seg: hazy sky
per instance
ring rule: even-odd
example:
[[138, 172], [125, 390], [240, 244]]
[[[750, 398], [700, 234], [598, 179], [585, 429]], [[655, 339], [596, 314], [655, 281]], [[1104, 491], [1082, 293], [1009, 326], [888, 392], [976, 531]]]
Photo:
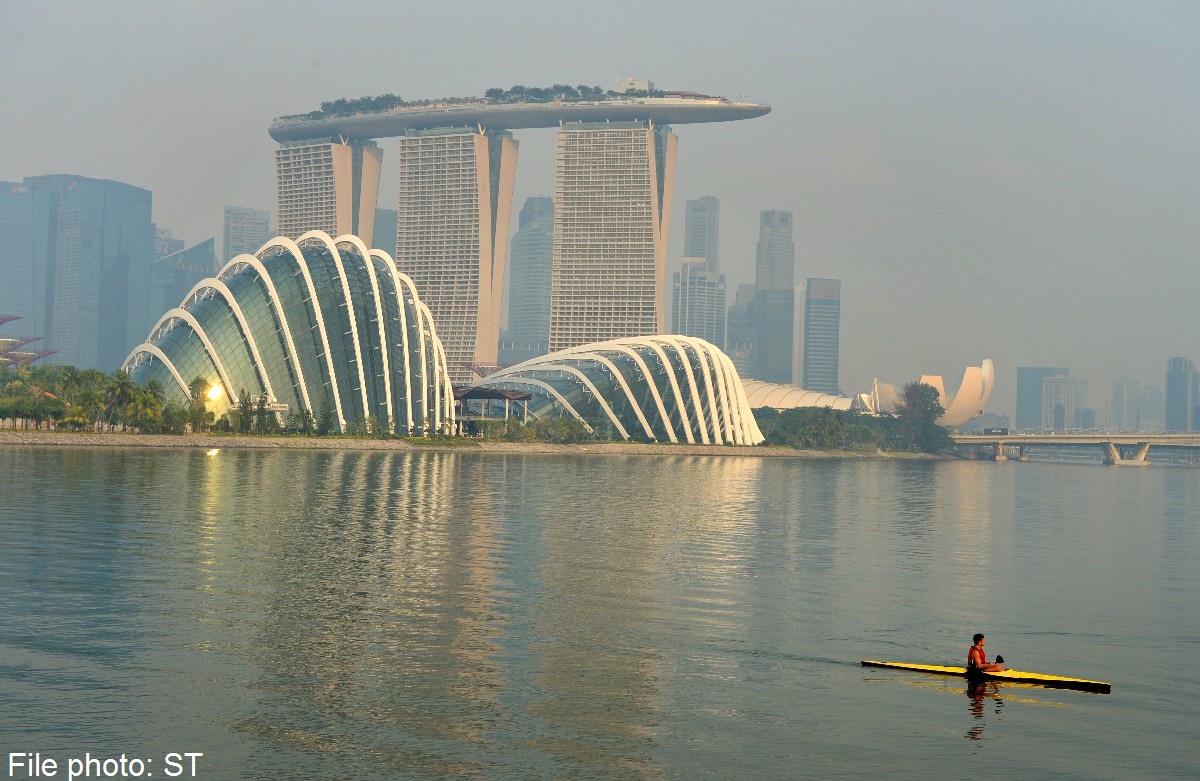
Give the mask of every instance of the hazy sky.
[[[1013, 414], [1016, 366], [1062, 365], [1088, 380], [1091, 404], [1108, 397], [1111, 379], [1122, 375], [1161, 385], [1169, 355], [1200, 357], [1200, 3], [1182, 2], [627, 2], [522, 1], [493, 3], [165, 2], [1, 0], [0, 180], [63, 172], [125, 181], [154, 191], [154, 220], [191, 244], [220, 233], [223, 204], [274, 209], [273, 148], [266, 130], [273, 116], [314, 110], [322, 100], [392, 92], [407, 98], [480, 95], [490, 86], [601, 85], [632, 74], [678, 88], [767, 102], [775, 108], [766, 118], [711, 125], [681, 125], [670, 262], [681, 254], [683, 201], [710, 194], [722, 201], [720, 262], [731, 283], [751, 282], [759, 211], [795, 211], [797, 277], [834, 277], [843, 280], [841, 381], [848, 393], [868, 390], [873, 376], [899, 384], [935, 372], [956, 387], [964, 366], [992, 357], [999, 375], [990, 410]], [[553, 191], [553, 131], [521, 130], [516, 200]], [[380, 206], [395, 207], [395, 141], [382, 140], [386, 165]]]

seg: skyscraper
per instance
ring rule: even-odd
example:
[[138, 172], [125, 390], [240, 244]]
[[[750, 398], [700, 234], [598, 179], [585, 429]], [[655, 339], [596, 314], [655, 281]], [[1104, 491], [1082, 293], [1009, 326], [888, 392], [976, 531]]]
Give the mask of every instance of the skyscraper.
[[673, 320], [672, 333], [701, 338], [715, 345], [723, 345], [725, 340], [726, 298], [726, 285], [724, 275], [708, 270], [706, 259], [685, 257], [681, 260], [680, 270], [673, 274]]
[[718, 261], [719, 225], [719, 200], [711, 195], [686, 201], [684, 231], [684, 255], [689, 258], [703, 258], [705, 262], [705, 270], [716, 273], [720, 271]]
[[60, 363], [111, 371], [120, 366], [130, 349], [145, 337], [143, 329], [147, 316], [151, 265], [155, 249], [156, 228], [151, 221], [151, 192], [125, 183], [68, 175], [28, 177], [25, 184], [50, 192], [58, 200], [53, 275], [53, 320], [50, 324], [50, 348], [58, 351], [53, 360]]
[[726, 283], [724, 275], [720, 274], [717, 254], [719, 235], [719, 202], [713, 195], [687, 201], [685, 209], [684, 236], [685, 255], [679, 271], [673, 273], [672, 284], [673, 298], [671, 331], [675, 333], [702, 338], [716, 345], [723, 346], [725, 338], [726, 304]]
[[791, 211], [769, 210], [760, 214], [760, 233], [756, 251], [755, 286], [756, 291], [754, 304], [756, 328], [755, 349], [757, 369], [751, 376], [766, 382], [789, 384], [793, 382], [793, 356], [795, 313], [795, 251], [793, 237], [793, 216]]
[[1168, 362], [1165, 386], [1165, 429], [1170, 432], [1192, 432], [1200, 430], [1200, 375], [1192, 361], [1184, 357], [1171, 357]]
[[1041, 427], [1058, 432], [1065, 432], [1075, 428], [1091, 428], [1082, 418], [1082, 413], [1087, 407], [1087, 387], [1086, 380], [1079, 378], [1072, 378], [1065, 374], [1043, 377]]
[[451, 378], [456, 385], [468, 383], [477, 377], [469, 365], [491, 365], [496, 364], [508, 230], [518, 145], [509, 132], [459, 128], [411, 131], [399, 140], [399, 193], [397, 211], [396, 267], [412, 279], [429, 309], [445, 350]]
[[668, 126], [641, 121], [565, 123], [558, 132], [557, 149], [553, 262], [549, 345], [551, 352], [590, 342], [662, 333], [665, 327], [666, 254], [677, 144], [677, 139]]
[[0, 313], [22, 318], [19, 326], [30, 335], [49, 337], [53, 298], [53, 271], [57, 221], [58, 199], [51, 191], [31, 186], [27, 183], [0, 182]]
[[740, 376], [748, 378], [753, 377], [757, 369], [757, 358], [754, 351], [754, 346], [757, 335], [754, 312], [755, 289], [753, 284], [743, 283], [736, 288], [734, 303], [728, 310], [727, 329], [724, 350], [729, 356]]
[[197, 283], [213, 275], [216, 271], [215, 239], [211, 238], [186, 249], [182, 249], [155, 260], [152, 265], [150, 280], [148, 304], [144, 324], [140, 330], [143, 340], [164, 313], [179, 306], [185, 297]]
[[1140, 393], [1140, 384], [1138, 380], [1123, 377], [1113, 381], [1111, 398], [1112, 410], [1110, 425], [1120, 431], [1136, 432], [1141, 430], [1138, 412], [1138, 404]]
[[1057, 375], [1069, 376], [1069, 370], [1065, 367], [1017, 367], [1017, 389], [1015, 423], [1016, 429], [1035, 429], [1043, 426], [1043, 379]]
[[320, 139], [283, 142], [276, 152], [278, 234], [294, 239], [311, 230], [322, 230], [334, 237], [346, 234], [368, 237], [372, 235], [383, 151], [373, 141]]
[[795, 283], [795, 247], [793, 233], [793, 215], [792, 211], [768, 210], [760, 213], [760, 231], [756, 250], [755, 287], [758, 292], [771, 291], [793, 291]]
[[839, 379], [840, 331], [840, 280], [808, 278], [804, 287], [802, 340], [803, 350], [801, 386], [806, 389], [834, 395], [841, 395]]
[[505, 342], [501, 344], [499, 361], [506, 364], [519, 362], [545, 354], [548, 350], [553, 254], [554, 203], [552, 197], [536, 196], [527, 199], [519, 214], [518, 230], [512, 239], [509, 260], [509, 286], [507, 308], [508, 329]]
[[223, 263], [243, 254], [253, 254], [271, 239], [269, 212], [252, 208], [226, 205], [224, 209], [223, 242], [222, 249]]

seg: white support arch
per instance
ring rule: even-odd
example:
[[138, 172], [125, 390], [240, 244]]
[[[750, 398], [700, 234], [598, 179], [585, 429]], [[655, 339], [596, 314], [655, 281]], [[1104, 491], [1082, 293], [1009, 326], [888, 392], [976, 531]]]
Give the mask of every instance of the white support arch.
[[[382, 300], [371, 252], [357, 236], [345, 235], [337, 238], [337, 245], [348, 244], [358, 253], [368, 274], [375, 303], [376, 321], [383, 369], [386, 412], [389, 426], [395, 426], [391, 384], [392, 381]], [[364, 409], [368, 408], [364, 396]], [[362, 370], [360, 361], [360, 376]]]
[[[287, 345], [288, 354], [286, 358], [291, 364], [298, 383], [305, 408], [311, 415], [314, 411], [303, 366], [296, 348], [290, 325], [287, 319], [281, 299], [270, 275], [263, 264], [257, 257], [249, 255], [240, 255], [229, 261], [217, 276], [218, 280], [223, 281], [225, 276], [234, 272], [238, 264], [245, 264], [255, 270], [268, 292], [268, 297], [277, 317]], [[269, 246], [265, 245], [264, 250]]]
[[365, 379], [357, 321], [357, 316], [340, 253], [329, 235], [322, 231], [317, 230], [303, 234], [297, 241], [298, 246], [311, 240], [322, 243], [330, 253], [339, 276], [351, 331], [351, 336], [359, 379], [359, 387], [364, 417], [369, 413]]
[[190, 311], [182, 308], [175, 308], [170, 310], [161, 317], [151, 333], [152, 335], [157, 332], [166, 324], [173, 320], [183, 320], [200, 339], [210, 359], [215, 367], [227, 397], [233, 398], [234, 389], [217, 351], [210, 341], [204, 328]]
[[316, 290], [307, 262], [299, 245], [294, 241], [285, 237], [277, 237], [260, 249], [260, 253], [277, 248], [290, 252], [303, 275], [312, 307], [317, 323], [327, 367], [338, 424], [339, 431], [344, 431], [347, 423], [338, 385], [336, 370], [334, 366], [327, 331]]
[[230, 308], [239, 324], [239, 328], [251, 353], [254, 364], [254, 370], [270, 399], [278, 401], [257, 346], [256, 341], [238, 302], [230, 290], [222, 280], [215, 278], [208, 278], [195, 285], [185, 298], [185, 302], [205, 290], [212, 290], [220, 295], [225, 302]]
[[128, 372], [132, 367], [130, 365], [139, 354], [148, 354], [159, 360], [166, 366], [177, 383], [185, 397], [189, 395], [190, 391], [187, 384], [168, 356], [156, 345], [147, 342], [139, 345], [130, 353], [123, 364], [124, 370]]

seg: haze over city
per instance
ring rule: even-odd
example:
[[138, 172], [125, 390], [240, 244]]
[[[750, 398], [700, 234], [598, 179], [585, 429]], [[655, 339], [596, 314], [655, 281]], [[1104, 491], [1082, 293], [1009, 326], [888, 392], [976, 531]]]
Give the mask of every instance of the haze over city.
[[[680, 126], [669, 267], [682, 255], [683, 202], [710, 194], [721, 199], [721, 266], [731, 285], [752, 281], [759, 211], [782, 208], [795, 213], [796, 276], [842, 279], [841, 385], [849, 393], [869, 390], [873, 376], [898, 384], [931, 372], [955, 385], [965, 365], [993, 358], [999, 378], [988, 409], [1012, 414], [1017, 366], [1063, 366], [1089, 381], [1097, 398], [1121, 375], [1160, 385], [1170, 355], [1200, 355], [1200, 317], [1191, 295], [1200, 285], [1200, 230], [1192, 214], [1200, 195], [1200, 155], [1196, 150], [1200, 64], [1192, 54], [1200, 9], [1183, 3], [1058, 5], [860, 4], [515, 4], [493, 12], [384, 5], [350, 14], [310, 2], [174, 7], [149, 2], [26, 4], [6, 7], [0, 101], [10, 119], [0, 157], [0, 179], [64, 172], [131, 183], [154, 192], [154, 221], [192, 244], [219, 234], [225, 203], [275, 211], [274, 143], [265, 132], [273, 117], [316, 109], [323, 100], [392, 92], [407, 99], [481, 95], [488, 87], [561, 83], [611, 86], [614, 79], [637, 75], [655, 84], [771, 104], [772, 114], [748, 122]], [[554, 191], [554, 132], [523, 130], [513, 204]], [[385, 140], [380, 207], [393, 207], [396, 191], [394, 145]]]

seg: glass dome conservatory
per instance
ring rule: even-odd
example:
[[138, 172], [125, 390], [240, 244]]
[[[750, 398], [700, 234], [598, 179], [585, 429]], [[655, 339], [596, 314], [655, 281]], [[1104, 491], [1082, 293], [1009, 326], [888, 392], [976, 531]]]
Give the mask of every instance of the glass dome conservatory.
[[256, 400], [264, 395], [275, 412], [306, 410], [314, 415], [324, 404], [332, 409], [340, 432], [353, 422], [372, 418], [402, 434], [449, 433], [453, 424], [453, 397], [445, 355], [428, 308], [421, 302], [412, 281], [397, 270], [392, 258], [381, 250], [369, 250], [358, 237], [347, 235], [335, 239], [315, 230], [294, 241], [279, 236], [252, 255], [241, 255], [228, 262], [216, 276], [196, 284], [179, 306], [165, 313], [142, 344], [133, 349], [123, 366], [139, 384], [157, 378], [171, 398], [187, 401], [193, 381], [200, 378], [211, 388], [209, 408], [220, 418], [245, 391]]

